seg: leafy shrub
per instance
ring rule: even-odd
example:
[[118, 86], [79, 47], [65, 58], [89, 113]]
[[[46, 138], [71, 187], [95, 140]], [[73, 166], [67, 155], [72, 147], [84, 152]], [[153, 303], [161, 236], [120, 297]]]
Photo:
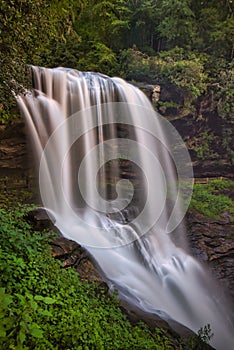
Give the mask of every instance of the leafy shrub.
[[143, 53], [135, 48], [131, 49], [129, 49], [121, 51], [120, 63], [122, 71], [121, 72], [121, 76], [126, 79], [130, 80], [143, 81], [145, 82], [153, 80], [155, 77], [155, 75], [151, 68], [151, 59], [147, 54]]
[[208, 182], [207, 184], [195, 184], [192, 198], [190, 204], [190, 209], [196, 210], [201, 213], [207, 216], [215, 218], [220, 218], [224, 212], [229, 212], [230, 214], [234, 214], [234, 203], [229, 197], [224, 194], [219, 194], [224, 190], [231, 188], [234, 188], [234, 182], [225, 180], [216, 180]]
[[0, 106], [0, 124], [5, 125], [3, 124], [7, 124], [10, 121], [14, 119], [19, 118], [19, 114], [14, 113], [10, 113], [10, 112], [3, 109], [1, 109], [1, 103]]
[[217, 137], [215, 137], [213, 133], [210, 130], [206, 131], [206, 130], [198, 134], [200, 135], [196, 138], [194, 138], [192, 147], [196, 153], [197, 157], [202, 160], [204, 160], [214, 155], [213, 147], [213, 142], [216, 141]]
[[216, 91], [216, 102], [217, 110], [219, 114], [223, 120], [222, 141], [222, 146], [225, 150], [228, 156], [230, 163], [234, 165], [234, 153], [233, 149], [234, 145], [234, 131], [233, 127], [234, 121], [234, 64], [232, 63], [225, 70], [221, 70], [219, 74], [217, 87]]
[[123, 315], [118, 305], [117, 299], [101, 293], [96, 296], [95, 285], [80, 280], [76, 272], [72, 269], [62, 269], [60, 263], [51, 256], [48, 243], [51, 239], [51, 235], [47, 233], [32, 232], [30, 225], [22, 219], [29, 207], [22, 206], [13, 211], [0, 210], [1, 243], [0, 248], [0, 271], [1, 275], [0, 290], [0, 347], [5, 350], [10, 349], [64, 350], [79, 349], [150, 349], [158, 350], [165, 349], [172, 349], [169, 341], [160, 330], [150, 331], [142, 324], [133, 327]]
[[185, 349], [186, 350], [209, 350], [210, 348], [211, 347], [207, 345], [211, 342], [210, 341], [214, 334], [212, 332], [211, 328], [209, 324], [208, 324], [198, 330], [198, 335], [192, 334], [187, 340], [184, 345]]
[[122, 51], [122, 68], [123, 70], [122, 74], [128, 79], [141, 80], [139, 81], [155, 80], [160, 84], [170, 83], [177, 86], [186, 94], [188, 98], [195, 98], [205, 91], [207, 86], [206, 81], [207, 77], [205, 73], [204, 74], [203, 59], [198, 54], [190, 53], [190, 55], [186, 54], [182, 48], [175, 47], [173, 50], [161, 52], [156, 56], [149, 57], [148, 55], [144, 54], [135, 48]]
[[78, 62], [79, 68], [81, 70], [100, 72], [108, 75], [117, 74], [118, 68], [117, 60], [116, 58], [116, 54], [108, 47], [104, 44], [99, 42], [88, 42], [86, 45], [85, 51], [82, 58], [80, 58]]

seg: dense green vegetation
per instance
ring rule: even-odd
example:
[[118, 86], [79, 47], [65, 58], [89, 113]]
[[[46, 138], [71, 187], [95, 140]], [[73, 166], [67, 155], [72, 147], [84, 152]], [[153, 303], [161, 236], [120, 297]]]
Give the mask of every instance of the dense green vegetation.
[[1, 243], [0, 248], [0, 269], [1, 273], [0, 292], [0, 347], [5, 350], [10, 349], [36, 349], [40, 350], [85, 349], [172, 349], [169, 339], [158, 329], [150, 331], [142, 323], [134, 327], [128, 322], [118, 306], [116, 298], [107, 296], [101, 289], [97, 294], [97, 286], [80, 280], [78, 274], [72, 269], [63, 269], [59, 262], [50, 255], [49, 243], [53, 236], [47, 232], [41, 233], [33, 231], [31, 227], [23, 218], [29, 207], [21, 206], [13, 210], [0, 210]]
[[80, 278], [73, 268], [64, 269], [62, 263], [52, 257], [49, 244], [56, 235], [52, 231], [37, 232], [33, 230], [29, 223], [25, 220], [25, 215], [34, 207], [30, 205], [20, 205], [15, 203], [15, 209], [0, 209], [0, 232], [1, 236], [0, 251], [0, 347], [5, 350], [12, 349], [18, 350], [35, 349], [41, 350], [96, 349], [120, 349], [189, 350], [207, 349], [204, 343], [209, 343], [212, 333], [209, 324], [200, 329], [197, 336], [193, 335], [186, 340], [169, 339], [161, 329], [149, 330], [145, 324], [141, 323], [132, 326], [120, 309], [118, 299], [113, 295], [107, 295], [107, 291], [95, 283], [90, 284], [85, 280]]
[[[172, 109], [174, 113], [182, 115], [192, 114], [195, 119], [203, 117], [200, 111], [200, 103], [205, 98], [210, 114], [215, 117], [206, 124], [203, 137], [192, 145], [199, 159], [214, 157], [219, 153], [233, 163], [234, 159], [233, 144], [234, 92], [234, 69], [233, 65], [234, 47], [234, 2], [230, 0], [211, 0], [207, 1], [187, 0], [116, 0], [112, 1], [100, 0], [59, 1], [39, 0], [34, 1], [14, 0], [8, 1], [0, 0], [1, 21], [0, 28], [0, 57], [1, 61], [0, 86], [0, 122], [6, 122], [16, 114], [15, 103], [11, 90], [18, 92], [31, 85], [27, 65], [40, 65], [49, 67], [64, 66], [84, 70], [98, 71], [110, 75], [117, 75], [129, 80], [138, 80], [168, 86], [177, 93], [176, 101], [170, 96], [159, 102], [157, 108], [163, 114]], [[204, 135], [209, 135], [209, 141], [204, 139]]]
[[[39, 0], [35, 1], [29, 1], [17, 0], [7, 1], [1, 0], [1, 48], [2, 80], [1, 87], [5, 89], [1, 94], [1, 100], [6, 108], [3, 96], [7, 89], [14, 85], [13, 79], [18, 78], [18, 84], [23, 82], [18, 72], [28, 64], [32, 64], [52, 66], [62, 65], [84, 70], [96, 70], [109, 74], [117, 74], [129, 78], [149, 77], [160, 82], [170, 81], [174, 84], [183, 87], [196, 96], [204, 92], [208, 85], [214, 84], [221, 91], [226, 88], [222, 83], [226, 74], [229, 78], [228, 84], [233, 83], [233, 79], [230, 75], [232, 68], [234, 34], [233, 1], [229, 0], [214, 0], [206, 1], [184, 0], [134, 0], [122, 1], [124, 0], [106, 1], [102, 0], [58, 1]], [[195, 77], [189, 86], [190, 74]], [[230, 90], [225, 99], [231, 99]], [[143, 55], [139, 64], [139, 53]], [[139, 69], [134, 73], [134, 65]], [[136, 62], [131, 62], [134, 57]]]
[[45, 55], [49, 48], [52, 38], [62, 39], [63, 33], [69, 31], [71, 27], [73, 10], [79, 13], [79, 2], [75, 1], [59, 1], [31, 0], [27, 1], [21, 0], [10, 1], [0, 0], [0, 7], [1, 20], [0, 29], [0, 59], [2, 68], [0, 73], [1, 87], [0, 99], [2, 112], [7, 116], [7, 110], [12, 107], [15, 103], [12, 96], [11, 89], [17, 92], [23, 90], [23, 86], [27, 87], [29, 83], [27, 67], [28, 64], [41, 64], [43, 55]]
[[227, 196], [230, 194], [230, 191], [234, 191], [234, 182], [229, 180], [212, 180], [205, 184], [195, 184], [191, 201], [190, 206], [190, 210], [195, 210], [206, 216], [214, 218], [220, 218], [225, 212], [233, 217], [234, 217], [234, 201]]
[[[64, 269], [62, 264], [52, 257], [49, 244], [56, 235], [50, 231], [36, 232], [25, 219], [26, 213], [34, 207], [30, 205], [18, 205], [15, 200], [14, 209], [0, 208], [0, 232], [1, 236], [0, 251], [0, 348], [5, 349], [25, 349], [51, 350], [60, 349], [143, 349], [166, 350], [174, 349], [197, 350], [206, 348], [203, 341], [208, 342], [212, 336], [209, 324], [199, 331], [199, 337], [192, 335], [186, 342], [168, 339], [164, 332], [160, 329], [150, 330], [142, 323], [134, 326], [129, 323], [119, 307], [116, 297], [107, 295], [105, 290], [96, 284], [91, 284], [80, 278], [73, 268]], [[230, 181], [214, 181], [206, 186], [205, 194], [209, 190], [220, 192], [234, 186]], [[200, 193], [199, 185], [195, 185], [194, 200], [199, 200], [197, 193]], [[10, 201], [10, 207], [14, 205]], [[219, 207], [220, 212], [224, 209]]]

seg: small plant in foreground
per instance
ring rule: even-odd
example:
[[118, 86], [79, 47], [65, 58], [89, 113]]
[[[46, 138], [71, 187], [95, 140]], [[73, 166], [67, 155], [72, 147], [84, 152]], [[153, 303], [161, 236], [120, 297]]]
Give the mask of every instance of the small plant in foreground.
[[211, 328], [209, 324], [208, 324], [198, 330], [198, 334], [195, 334], [191, 335], [184, 345], [184, 349], [187, 350], [202, 350], [209, 349], [208, 343], [209, 344], [212, 337], [213, 337], [213, 332], [212, 334]]

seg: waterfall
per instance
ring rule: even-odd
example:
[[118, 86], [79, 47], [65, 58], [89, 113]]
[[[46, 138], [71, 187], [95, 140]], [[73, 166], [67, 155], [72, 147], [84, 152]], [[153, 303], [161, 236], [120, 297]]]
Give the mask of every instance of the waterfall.
[[222, 297], [205, 268], [189, 254], [183, 222], [192, 192], [193, 174], [189, 155], [183, 141], [172, 125], [154, 111], [149, 101], [139, 89], [118, 78], [112, 78], [96, 73], [85, 73], [70, 69], [60, 68], [51, 69], [32, 67], [34, 90], [23, 96], [17, 96], [18, 102], [27, 122], [38, 163], [39, 183], [42, 202], [57, 227], [64, 236], [77, 242], [87, 249], [100, 268], [110, 287], [118, 290], [120, 297], [148, 312], [157, 314], [167, 320], [175, 320], [196, 332], [209, 323], [214, 336], [210, 343], [217, 349], [232, 349], [232, 324]]

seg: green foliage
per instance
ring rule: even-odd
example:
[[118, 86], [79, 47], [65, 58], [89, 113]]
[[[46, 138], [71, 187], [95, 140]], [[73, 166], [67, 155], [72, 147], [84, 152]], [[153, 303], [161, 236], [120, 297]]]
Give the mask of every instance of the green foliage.
[[51, 240], [51, 235], [47, 233], [32, 232], [31, 227], [23, 218], [29, 208], [22, 206], [13, 211], [0, 210], [1, 243], [0, 248], [0, 271], [1, 275], [0, 290], [0, 348], [5, 349], [35, 349], [39, 350], [98, 349], [150, 349], [155, 350], [172, 349], [170, 342], [160, 330], [150, 331], [142, 324], [132, 326], [123, 315], [120, 309], [116, 298], [108, 296], [104, 292], [96, 293], [97, 286], [80, 280], [74, 269], [63, 269], [60, 263], [51, 256], [48, 244]]
[[125, 39], [126, 43], [125, 47], [131, 47], [136, 44], [140, 49], [141, 51], [154, 54], [155, 52], [155, 46], [157, 43], [157, 26], [160, 22], [160, 17], [159, 10], [160, 6], [159, 1], [151, 0], [131, 0], [127, 1], [130, 12], [129, 21], [129, 30]]
[[193, 148], [195, 151], [199, 159], [203, 160], [210, 157], [213, 153], [212, 148], [212, 144], [215, 138], [213, 134], [207, 131], [204, 131], [198, 135], [198, 138], [194, 138], [196, 139], [193, 141]]
[[12, 120], [15, 119], [19, 118], [19, 114], [17, 113], [10, 112], [3, 109], [2, 111], [1, 108], [1, 103], [0, 105], [0, 123], [1, 125], [6, 124]]
[[89, 46], [87, 53], [80, 58], [78, 62], [79, 68], [81, 70], [95, 71], [99, 71], [105, 74], [111, 75], [112, 74], [116, 74], [118, 70], [118, 65], [116, 55], [113, 51], [104, 44], [99, 42], [93, 43], [89, 42]]
[[207, 216], [214, 218], [220, 218], [223, 213], [226, 212], [231, 213], [229, 214], [234, 215], [234, 203], [226, 194], [222, 194], [222, 191], [232, 188], [234, 188], [234, 182], [227, 180], [214, 180], [209, 182], [206, 184], [195, 184], [194, 186], [193, 195], [190, 204], [190, 209], [195, 210]]
[[158, 83], [165, 84], [169, 83], [178, 87], [183, 91], [185, 96], [191, 99], [200, 95], [206, 90], [206, 81], [207, 77], [204, 71], [204, 69], [201, 58], [193, 53], [189, 55], [185, 53], [183, 49], [177, 47], [170, 51], [161, 52], [158, 56], [150, 57], [135, 49], [130, 49], [122, 51], [122, 60], [124, 63], [122, 66], [124, 70], [123, 73], [127, 79], [144, 80], [154, 80]]
[[[206, 131], [203, 132], [202, 135], [198, 135], [200, 140], [195, 147], [202, 151], [203, 144], [209, 144], [211, 152], [213, 148], [219, 149], [216, 147], [212, 147], [212, 143], [214, 146], [219, 144], [219, 148], [223, 156], [225, 153], [225, 158], [232, 164], [234, 164], [234, 153], [233, 149], [234, 145], [234, 127], [233, 129], [234, 120], [234, 67], [233, 63], [226, 63], [222, 60], [218, 60], [213, 63], [209, 58], [207, 62], [211, 68], [212, 65], [213, 70], [207, 67], [207, 63], [205, 64], [206, 70], [209, 75], [209, 77], [207, 81], [208, 89], [210, 96], [211, 104], [209, 108], [211, 113], [219, 117], [219, 127], [213, 123], [214, 136], [212, 141], [212, 133], [209, 133], [207, 141], [205, 138]], [[205, 155], [199, 158], [204, 159]]]
[[62, 38], [64, 33], [71, 31], [72, 15], [75, 10], [79, 9], [79, 2], [75, 1], [60, 1], [30, 0], [26, 1], [22, 0], [15, 0], [9, 1], [1, 0], [0, 5], [1, 20], [0, 29], [0, 51], [1, 71], [0, 75], [1, 85], [0, 98], [2, 110], [7, 110], [14, 106], [14, 100], [11, 96], [11, 91], [22, 92], [25, 87], [29, 87], [28, 74], [26, 74], [27, 64], [33, 64], [38, 65], [41, 61], [41, 54], [48, 49], [51, 40]]
[[88, 42], [97, 43], [101, 43], [103, 44], [112, 50], [118, 50], [121, 46], [124, 39], [123, 35], [125, 35], [128, 27], [128, 17], [129, 11], [126, 5], [124, 0], [118, 0], [110, 1], [102, 0], [96, 1], [92, 0], [90, 1], [84, 1], [81, 14], [78, 19], [75, 23], [74, 27], [76, 31], [82, 38], [83, 42], [90, 43]]
[[67, 37], [66, 41], [54, 42], [52, 43], [50, 54], [44, 57], [43, 65], [54, 67], [58, 66], [69, 67], [82, 71], [97, 71], [107, 75], [118, 74], [118, 70], [119, 66], [117, 60], [116, 54], [108, 47], [104, 44], [100, 42], [83, 42], [80, 37], [77, 36], [76, 38]]
[[206, 344], [209, 344], [211, 339], [212, 338], [214, 334], [212, 333], [211, 328], [209, 324], [208, 324], [201, 328], [200, 328], [197, 335], [195, 334], [191, 335], [185, 343], [184, 345], [184, 349], [187, 350], [203, 350], [207, 349], [207, 350], [211, 347], [206, 346]]
[[191, 98], [200, 96], [206, 89], [206, 81], [207, 77], [204, 71], [202, 60], [199, 56], [194, 53], [187, 54], [180, 48], [176, 47], [176, 48], [170, 51], [160, 53], [159, 58], [155, 62], [159, 77], [165, 78], [173, 84], [177, 86], [187, 95]]
[[219, 114], [223, 119], [225, 118], [229, 123], [233, 125], [234, 123], [234, 65], [233, 63], [229, 65], [228, 65], [227, 69], [221, 71], [218, 79], [217, 96], [218, 100], [218, 104], [217, 105]]
[[163, 0], [160, 7], [160, 12], [161, 20], [157, 27], [157, 31], [162, 38], [166, 39], [168, 47], [172, 46], [181, 45], [184, 47], [189, 45], [190, 46], [193, 39], [195, 33], [194, 29], [195, 21], [195, 15], [191, 8], [191, 0], [176, 0], [172, 1], [168, 0]]
[[180, 107], [179, 104], [176, 103], [171, 101], [160, 101], [159, 99], [158, 103], [159, 109], [160, 107], [160, 111], [163, 115], [165, 113], [168, 108], [175, 110], [176, 110]]
[[151, 60], [149, 56], [136, 49], [136, 47], [132, 49], [123, 50], [121, 53], [120, 61], [122, 69], [121, 74], [124, 78], [130, 80], [145, 81], [154, 79], [154, 72], [152, 71], [150, 62]]
[[[207, 96], [212, 96], [212, 102], [209, 108], [223, 118], [219, 138], [224, 138], [220, 145], [230, 162], [234, 162], [232, 125], [234, 112], [233, 98], [234, 94], [233, 80], [234, 30], [234, 2], [230, 0], [213, 0], [202, 2], [191, 0], [116, 0], [112, 1], [102, 0], [61, 0], [52, 1], [46, 0], [16, 0], [8, 1], [2, 0], [0, 4], [1, 19], [0, 30], [1, 87], [0, 92], [0, 121], [5, 122], [10, 119], [9, 109], [15, 115], [15, 101], [11, 91], [24, 92], [30, 85], [30, 76], [27, 64], [41, 65], [49, 67], [62, 66], [83, 70], [98, 71], [105, 74], [122, 76], [124, 78], [165, 85], [169, 85], [184, 97], [177, 110], [181, 115], [196, 114], [195, 105], [199, 105], [199, 98], [208, 92]], [[201, 148], [197, 151], [202, 159], [208, 152]], [[160, 112], [167, 108], [166, 103], [178, 103], [165, 100]]]
[[233, 39], [234, 31], [233, 4], [232, 0], [213, 0], [206, 2], [200, 2], [193, 0], [191, 4], [193, 10], [196, 16], [196, 39], [194, 43], [199, 50], [207, 53], [218, 58], [219, 57], [224, 57], [230, 61], [232, 60], [233, 56]]
[[198, 331], [198, 335], [203, 342], [208, 343], [209, 343], [214, 334], [213, 334], [211, 329], [210, 324], [208, 324], [206, 325]]
[[55, 39], [51, 41], [49, 50], [48, 50], [41, 55], [41, 61], [42, 59], [41, 65], [44, 66], [53, 68], [54, 67], [71, 67], [78, 70], [78, 62], [80, 58], [81, 54], [81, 38], [77, 35], [73, 33], [73, 35], [64, 35], [63, 40], [59, 40]]

